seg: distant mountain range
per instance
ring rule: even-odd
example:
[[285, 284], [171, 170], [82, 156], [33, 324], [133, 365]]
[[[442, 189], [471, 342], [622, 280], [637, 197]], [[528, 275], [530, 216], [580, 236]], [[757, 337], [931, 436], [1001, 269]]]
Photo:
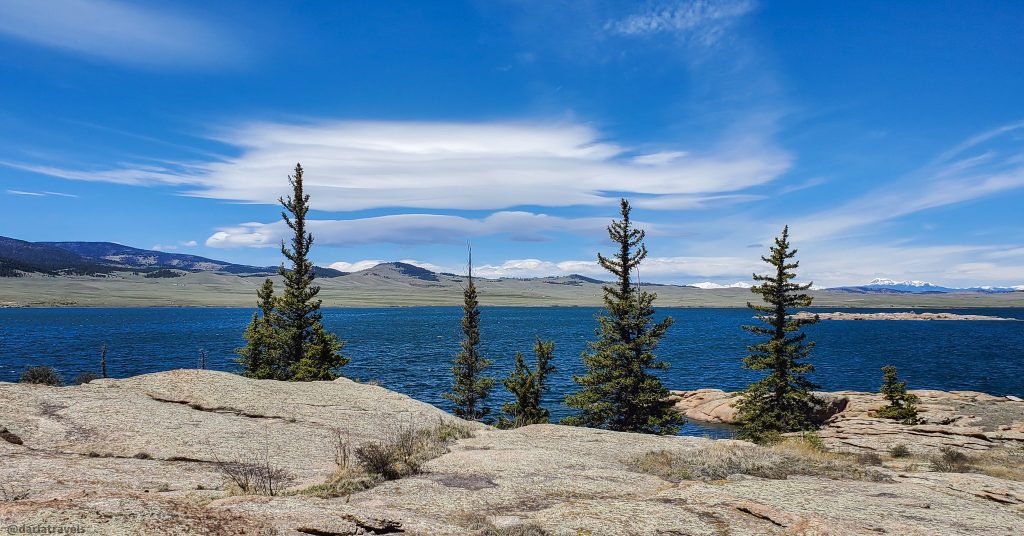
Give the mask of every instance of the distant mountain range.
[[[147, 277], [175, 277], [187, 272], [206, 272], [244, 276], [260, 276], [277, 274], [277, 267], [262, 267], [236, 264], [194, 255], [148, 250], [107, 242], [29, 242], [0, 236], [0, 277], [13, 277], [34, 273], [50, 275], [109, 275], [118, 272], [141, 272]], [[329, 268], [315, 267], [318, 277], [333, 278], [351, 275], [357, 280], [370, 284], [374, 281], [407, 281], [426, 286], [459, 283], [463, 276], [449, 273], [439, 273], [407, 263], [391, 262], [379, 264], [366, 270], [349, 273]], [[1009, 287], [982, 286], [966, 288], [944, 287], [921, 281], [898, 281], [890, 279], [876, 279], [864, 285], [812, 289], [855, 294], [935, 294], [965, 292], [988, 293], [1003, 293], [1024, 291], [1024, 285]], [[493, 281], [531, 281], [554, 285], [580, 286], [590, 284], [604, 284], [601, 280], [577, 274], [572, 275], [529, 278], [502, 278]], [[706, 290], [735, 289], [749, 289], [752, 285], [747, 282], [720, 284], [707, 281], [683, 286]], [[645, 282], [644, 286], [664, 286]]]
[[833, 288], [829, 290], [857, 293], [905, 293], [914, 294], [937, 293], [967, 292], [1000, 293], [1024, 291], [1024, 285], [1005, 287], [983, 286], [959, 288], [941, 286], [922, 281], [911, 280], [907, 281], [897, 281], [890, 279], [880, 278], [872, 280], [869, 284], [858, 286], [850, 286]]
[[[109, 242], [31, 242], [0, 236], [0, 277], [9, 277], [27, 273], [39, 273], [51, 275], [100, 275], [120, 271], [156, 272], [162, 270], [180, 270], [189, 272], [204, 271], [248, 275], [275, 274], [278, 267], [260, 267], [236, 264], [198, 256], [140, 249]], [[325, 277], [337, 277], [346, 273], [329, 268], [315, 267], [318, 276]]]

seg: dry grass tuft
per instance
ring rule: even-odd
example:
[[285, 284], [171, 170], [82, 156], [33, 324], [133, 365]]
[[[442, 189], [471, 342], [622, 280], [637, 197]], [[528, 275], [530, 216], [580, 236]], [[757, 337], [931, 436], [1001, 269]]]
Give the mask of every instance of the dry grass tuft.
[[940, 455], [931, 458], [931, 463], [935, 470], [939, 472], [947, 472], [960, 473], [969, 472], [972, 468], [973, 461], [972, 457], [961, 451], [951, 447], [940, 447]]
[[273, 463], [269, 442], [265, 442], [260, 452], [255, 451], [244, 457], [232, 460], [222, 460], [213, 454], [214, 462], [217, 469], [227, 481], [230, 495], [263, 495], [274, 496], [279, 494], [295, 479], [289, 472]]
[[499, 527], [493, 524], [486, 515], [480, 513], [463, 511], [455, 514], [452, 521], [467, 530], [467, 534], [474, 536], [551, 536], [550, 532], [535, 524], [521, 524]]
[[998, 478], [1024, 482], [1024, 445], [1013, 447], [994, 448], [972, 457], [970, 470]]
[[896, 444], [889, 448], [889, 455], [894, 458], [905, 458], [910, 456], [911, 454], [909, 450], [905, 445], [901, 444]]
[[383, 440], [367, 442], [353, 448], [348, 436], [341, 430], [335, 429], [334, 433], [335, 441], [334, 456], [337, 469], [327, 482], [298, 490], [294, 494], [310, 495], [325, 499], [330, 498], [347, 497], [356, 492], [367, 490], [386, 480], [395, 480], [419, 473], [424, 463], [447, 452], [448, 445], [455, 440], [471, 436], [471, 428], [454, 422], [439, 420], [435, 426], [418, 428], [411, 423], [393, 428]]
[[704, 447], [682, 452], [658, 451], [647, 453], [629, 461], [628, 465], [639, 471], [658, 476], [670, 481], [695, 480], [711, 481], [724, 479], [730, 475], [741, 474], [770, 479], [785, 479], [790, 476], [799, 475], [817, 476], [836, 479], [852, 479], [876, 481], [889, 481], [890, 477], [881, 471], [858, 464], [850, 457], [821, 450], [817, 445], [798, 440], [789, 439], [768, 447], [720, 442], [716, 442]]
[[395, 480], [418, 473], [423, 464], [447, 452], [447, 447], [452, 441], [471, 436], [471, 430], [463, 425], [447, 421], [439, 420], [438, 425], [427, 428], [418, 428], [410, 423], [393, 428], [384, 440], [364, 443], [354, 449], [354, 457], [360, 469], [371, 475], [377, 475], [386, 480]]

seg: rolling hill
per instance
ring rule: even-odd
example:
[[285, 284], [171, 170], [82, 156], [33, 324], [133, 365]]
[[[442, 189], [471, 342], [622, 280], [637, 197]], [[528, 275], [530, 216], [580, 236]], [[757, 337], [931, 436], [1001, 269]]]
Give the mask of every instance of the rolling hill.
[[[218, 272], [241, 275], [272, 275], [277, 273], [277, 267], [260, 267], [243, 265], [192, 255], [142, 249], [109, 242], [31, 242], [0, 236], [0, 277], [15, 277], [28, 273], [37, 273], [51, 275], [104, 275], [119, 271], [148, 272], [171, 269], [189, 272]], [[331, 268], [314, 267], [318, 277], [338, 277], [345, 273]]]

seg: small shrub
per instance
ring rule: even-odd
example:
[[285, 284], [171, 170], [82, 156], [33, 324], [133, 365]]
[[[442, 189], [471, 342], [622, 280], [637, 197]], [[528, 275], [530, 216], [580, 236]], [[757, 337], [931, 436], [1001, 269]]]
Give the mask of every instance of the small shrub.
[[422, 464], [445, 453], [450, 442], [470, 436], [471, 432], [466, 426], [441, 420], [435, 427], [415, 429], [411, 424], [402, 426], [392, 430], [388, 437], [381, 441], [367, 442], [355, 448], [353, 454], [360, 469], [371, 475], [378, 475], [387, 480], [394, 480], [418, 473]]
[[821, 437], [818, 433], [813, 431], [811, 431], [802, 433], [802, 440], [809, 446], [814, 449], [818, 450], [823, 451], [827, 450]]
[[254, 456], [244, 461], [215, 461], [218, 469], [228, 480], [239, 493], [246, 494], [275, 496], [294, 478], [284, 469], [275, 466], [270, 462], [269, 457]]
[[896, 420], [903, 424], [912, 425], [921, 423], [918, 417], [917, 405], [918, 399], [916, 395], [907, 393], [906, 387], [907, 381], [898, 382], [897, 369], [893, 364], [882, 367], [884, 377], [880, 393], [888, 400], [888, 405], [878, 410], [876, 414], [878, 417]]
[[905, 458], [910, 456], [910, 451], [905, 445], [901, 444], [896, 444], [889, 448], [889, 455], [895, 458]]
[[940, 455], [932, 458], [931, 462], [936, 471], [943, 472], [962, 473], [970, 471], [972, 467], [972, 460], [968, 455], [961, 451], [951, 447], [942, 447], [940, 450]]
[[74, 385], [81, 385], [89, 383], [92, 381], [101, 378], [98, 374], [90, 372], [85, 372], [77, 375], [74, 380]]
[[355, 449], [355, 456], [361, 469], [367, 473], [379, 475], [386, 480], [395, 480], [414, 472], [419, 467], [399, 467], [401, 455], [398, 450], [391, 445], [371, 442], [361, 445]]
[[137, 452], [133, 457], [133, 458], [143, 460], [151, 460], [152, 458], [153, 457], [149, 454], [145, 452]]
[[63, 385], [63, 379], [60, 375], [54, 368], [47, 366], [31, 366], [26, 368], [20, 379], [20, 383], [54, 386], [58, 387]]

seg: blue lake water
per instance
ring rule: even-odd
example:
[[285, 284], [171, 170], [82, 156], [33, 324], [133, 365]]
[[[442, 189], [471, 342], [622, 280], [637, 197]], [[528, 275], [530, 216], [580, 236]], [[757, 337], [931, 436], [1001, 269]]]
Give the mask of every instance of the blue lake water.
[[[242, 333], [253, 311], [234, 308], [54, 308], [50, 309], [0, 309], [0, 381], [15, 381], [27, 365], [52, 365], [69, 381], [80, 372], [97, 371], [100, 346], [109, 344], [108, 373], [120, 377], [177, 368], [195, 368], [199, 349], [208, 351], [208, 369], [235, 370], [233, 349], [242, 344]], [[1024, 396], [1024, 322], [968, 321], [825, 321], [807, 328], [810, 338], [818, 343], [811, 360], [817, 369], [812, 378], [826, 390], [878, 390], [883, 364], [895, 364], [912, 388], [983, 391], [994, 394]], [[325, 324], [348, 342], [344, 352], [353, 359], [343, 372], [347, 377], [378, 381], [382, 386], [447, 409], [450, 405], [440, 397], [450, 383], [450, 361], [458, 349], [460, 307], [419, 307], [409, 308], [325, 309]], [[759, 376], [739, 367], [747, 344], [754, 340], [739, 327], [751, 321], [752, 312], [745, 309], [661, 309], [658, 313], [672, 315], [675, 320], [658, 352], [672, 366], [662, 377], [670, 389], [720, 388], [738, 390]], [[584, 372], [579, 356], [594, 333], [596, 308], [541, 308], [485, 307], [482, 312], [483, 353], [494, 360], [493, 374], [501, 379], [510, 372], [516, 350], [528, 355], [535, 335], [556, 341], [556, 374], [546, 402], [556, 418], [568, 414], [561, 397], [576, 388], [571, 375]], [[956, 312], [1024, 319], [1024, 309], [970, 309]], [[508, 398], [499, 382], [492, 404], [497, 408]], [[718, 430], [690, 426], [687, 432], [718, 435]]]

